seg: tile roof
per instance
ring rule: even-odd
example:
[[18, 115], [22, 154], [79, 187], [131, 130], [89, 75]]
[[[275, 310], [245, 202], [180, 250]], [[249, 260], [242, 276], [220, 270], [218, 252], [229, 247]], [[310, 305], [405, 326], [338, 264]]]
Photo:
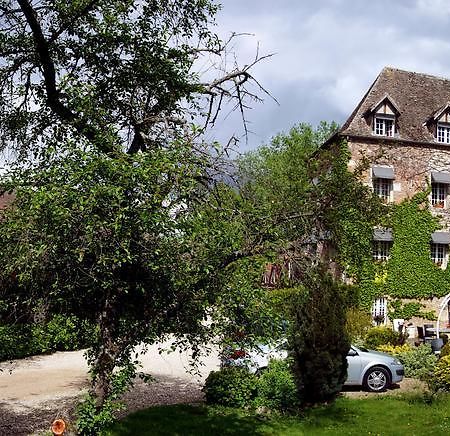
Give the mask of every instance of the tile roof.
[[389, 67], [384, 67], [361, 101], [339, 131], [340, 135], [351, 136], [372, 136], [372, 129], [364, 116], [369, 111], [386, 96], [394, 103], [399, 113], [397, 120], [398, 124], [398, 134], [395, 139], [407, 141], [436, 143], [432, 134], [425, 124], [434, 116], [445, 108], [450, 101], [450, 80], [425, 74], [405, 71]]

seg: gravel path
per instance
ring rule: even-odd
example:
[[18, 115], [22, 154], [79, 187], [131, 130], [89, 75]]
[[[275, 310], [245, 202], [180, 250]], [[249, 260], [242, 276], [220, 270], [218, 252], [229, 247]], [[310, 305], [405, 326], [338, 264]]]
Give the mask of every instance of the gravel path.
[[[54, 419], [61, 417], [73, 423], [73, 412], [78, 399], [87, 391], [88, 383], [87, 372], [88, 368], [81, 351], [75, 352], [61, 352], [46, 356], [39, 356], [0, 364], [0, 436], [39, 434], [48, 429]], [[218, 367], [219, 362], [216, 351], [204, 358], [198, 374], [189, 373], [189, 358], [187, 353], [159, 353], [159, 346], [152, 346], [142, 357], [142, 371], [153, 375], [157, 380], [148, 385], [138, 380], [132, 391], [126, 395], [125, 400], [128, 406], [127, 413], [143, 408], [159, 404], [191, 403], [203, 400], [201, 389], [204, 379], [210, 371]]]

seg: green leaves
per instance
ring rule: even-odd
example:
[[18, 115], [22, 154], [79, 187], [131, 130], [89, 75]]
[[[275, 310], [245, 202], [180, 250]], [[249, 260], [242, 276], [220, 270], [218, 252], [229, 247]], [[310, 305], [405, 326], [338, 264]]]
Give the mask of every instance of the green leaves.
[[[64, 141], [70, 138], [93, 145], [99, 150], [111, 153], [128, 147], [135, 151], [163, 145], [169, 138], [173, 140], [184, 133], [181, 120], [194, 113], [200, 116], [197, 78], [191, 71], [199, 47], [219, 50], [219, 41], [209, 28], [218, 7], [207, 1], [178, 0], [164, 1], [88, 1], [41, 0], [31, 3], [5, 2], [0, 23], [3, 30], [0, 40], [1, 65], [0, 70], [0, 149], [11, 145], [27, 154], [44, 152], [49, 146], [59, 148]], [[136, 132], [134, 141], [130, 131]]]

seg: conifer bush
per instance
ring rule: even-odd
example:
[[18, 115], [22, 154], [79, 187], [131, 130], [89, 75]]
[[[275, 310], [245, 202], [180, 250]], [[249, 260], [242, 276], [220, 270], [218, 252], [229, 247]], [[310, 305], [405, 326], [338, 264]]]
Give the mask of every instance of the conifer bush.
[[298, 391], [300, 403], [305, 404], [318, 403], [333, 400], [340, 392], [347, 376], [347, 362], [346, 357], [351, 344], [345, 328], [346, 313], [348, 308], [347, 294], [349, 288], [338, 284], [324, 270], [318, 269], [309, 276], [304, 282], [304, 288], [299, 290], [293, 301], [293, 316], [289, 341], [293, 359], [293, 371]]

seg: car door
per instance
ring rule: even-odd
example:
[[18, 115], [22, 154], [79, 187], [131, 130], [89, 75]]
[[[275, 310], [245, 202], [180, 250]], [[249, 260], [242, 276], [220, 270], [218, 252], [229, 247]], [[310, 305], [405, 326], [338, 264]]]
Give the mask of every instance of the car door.
[[362, 362], [361, 363], [361, 358], [358, 353], [357, 350], [351, 347], [347, 355], [347, 361], [348, 365], [347, 374], [347, 379], [345, 384], [359, 384], [360, 382]]

